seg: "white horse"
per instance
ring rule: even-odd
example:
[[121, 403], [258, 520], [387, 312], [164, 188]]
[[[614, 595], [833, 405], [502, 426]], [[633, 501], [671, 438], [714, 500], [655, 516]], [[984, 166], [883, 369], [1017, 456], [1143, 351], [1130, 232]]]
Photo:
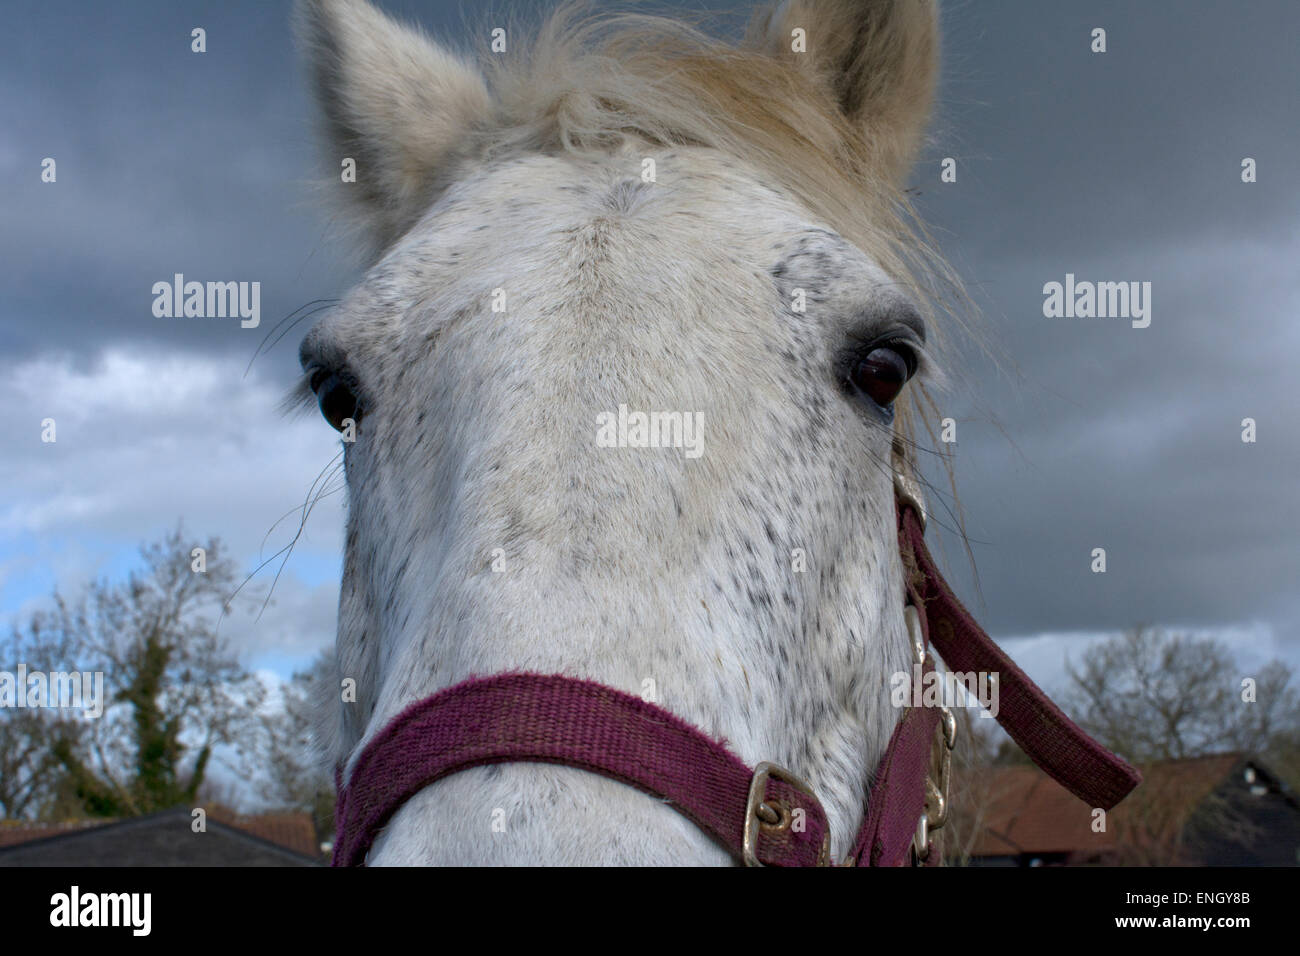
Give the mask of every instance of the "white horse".
[[[932, 0], [792, 0], [758, 12], [743, 44], [728, 46], [669, 18], [556, 14], [530, 40], [511, 24], [487, 24], [476, 64], [356, 0], [306, 0], [298, 13], [323, 111], [336, 190], [359, 222], [372, 267], [304, 341], [301, 360], [327, 420], [356, 432], [344, 446], [349, 507], [337, 644], [339, 676], [356, 698], [333, 703], [327, 737], [345, 782], [364, 744], [407, 705], [472, 676], [522, 670], [585, 677], [653, 701], [728, 745], [749, 764], [772, 760], [808, 780], [827, 811], [836, 860], [850, 849], [881, 754], [901, 714], [889, 704], [888, 676], [911, 668], [891, 473], [912, 468], [909, 434], [919, 387], [936, 373], [934, 324], [903, 212], [902, 182], [924, 128], [936, 70], [936, 14]], [[672, 808], [626, 785], [570, 767], [517, 763], [474, 768], [427, 787], [399, 810], [370, 851], [369, 864], [715, 864], [732, 858]], [[639, 433], [637, 411], [659, 425], [692, 428], [699, 447], [673, 447], [674, 431]]]

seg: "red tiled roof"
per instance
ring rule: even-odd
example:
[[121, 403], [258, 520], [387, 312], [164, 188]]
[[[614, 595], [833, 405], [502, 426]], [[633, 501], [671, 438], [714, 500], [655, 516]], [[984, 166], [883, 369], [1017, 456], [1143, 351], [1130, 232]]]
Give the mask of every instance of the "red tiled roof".
[[15, 845], [79, 830], [91, 828], [113, 822], [109, 819], [94, 819], [57, 822], [36, 822], [17, 820], [0, 820], [0, 847]]
[[218, 813], [213, 814], [212, 818], [283, 847], [307, 856], [320, 857], [321, 851], [314, 823], [310, 814], [303, 812], [285, 812], [243, 816], [229, 816]]
[[1104, 831], [1094, 831], [1092, 809], [1033, 765], [985, 768], [992, 776], [983, 786], [990, 797], [982, 815], [982, 828], [970, 855], [980, 857], [1026, 854], [1081, 853], [1090, 854], [1105, 851], [1119, 842], [1127, 821], [1140, 805], [1150, 806], [1154, 800], [1171, 826], [1184, 820], [1221, 783], [1243, 756], [1239, 754], [1225, 754], [1159, 762], [1142, 767], [1144, 782], [1135, 793], [1111, 811]]

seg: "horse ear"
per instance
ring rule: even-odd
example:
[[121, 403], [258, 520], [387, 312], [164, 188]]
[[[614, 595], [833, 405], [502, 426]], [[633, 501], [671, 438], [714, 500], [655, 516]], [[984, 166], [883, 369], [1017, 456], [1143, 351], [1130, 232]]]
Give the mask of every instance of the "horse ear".
[[[359, 215], [377, 250], [385, 248], [409, 229], [435, 198], [467, 134], [488, 115], [491, 100], [481, 74], [462, 59], [414, 30], [395, 22], [363, 0], [297, 0], [298, 37], [306, 52], [324, 121], [329, 161], [346, 206]], [[354, 161], [354, 177], [349, 177], [349, 160]]]
[[786, 62], [813, 80], [834, 98], [845, 118], [858, 130], [883, 171], [892, 181], [901, 182], [913, 160], [927, 121], [937, 75], [939, 47], [936, 0], [784, 0], [756, 17], [750, 28], [749, 43]]

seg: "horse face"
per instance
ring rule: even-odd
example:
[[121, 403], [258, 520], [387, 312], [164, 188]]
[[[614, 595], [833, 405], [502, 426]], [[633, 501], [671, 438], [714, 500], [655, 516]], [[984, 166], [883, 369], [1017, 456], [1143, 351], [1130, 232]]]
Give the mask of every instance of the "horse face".
[[[908, 666], [890, 472], [894, 402], [928, 364], [921, 314], [882, 263], [842, 235], [760, 165], [712, 145], [658, 145], [632, 138], [610, 149], [486, 149], [482, 126], [494, 107], [483, 81], [470, 67], [354, 3], [309, 4], [309, 24], [336, 144], [359, 154], [358, 175], [374, 177], [356, 195], [381, 254], [362, 281], [302, 343], [302, 363], [328, 420], [344, 426], [349, 512], [338, 638], [340, 677], [356, 680], [356, 700], [343, 706], [335, 745], [339, 763], [406, 704], [474, 674], [524, 670], [585, 676], [649, 698], [731, 743], [746, 760], [775, 760], [815, 781], [842, 841], [861, 806], [866, 780], [897, 717], [887, 702], [887, 677]], [[478, 786], [476, 800], [510, 802], [531, 786], [570, 787], [570, 771], [515, 766], [443, 783], [444, 797]], [[394, 119], [409, 107], [437, 128], [414, 138]]]

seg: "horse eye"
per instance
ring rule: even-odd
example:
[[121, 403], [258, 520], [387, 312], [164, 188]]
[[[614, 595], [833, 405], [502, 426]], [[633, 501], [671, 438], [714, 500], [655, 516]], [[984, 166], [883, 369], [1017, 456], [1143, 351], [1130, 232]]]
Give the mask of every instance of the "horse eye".
[[351, 418], [355, 421], [359, 419], [359, 403], [352, 388], [342, 375], [334, 371], [318, 370], [311, 376], [310, 385], [317, 398], [323, 416], [330, 425], [339, 431], [343, 431], [345, 419]]
[[855, 386], [880, 406], [887, 407], [894, 402], [915, 370], [915, 356], [906, 345], [892, 343], [873, 348], [855, 363], [850, 374], [850, 379]]

